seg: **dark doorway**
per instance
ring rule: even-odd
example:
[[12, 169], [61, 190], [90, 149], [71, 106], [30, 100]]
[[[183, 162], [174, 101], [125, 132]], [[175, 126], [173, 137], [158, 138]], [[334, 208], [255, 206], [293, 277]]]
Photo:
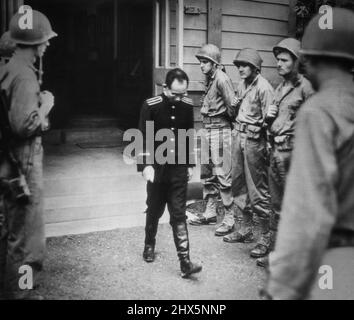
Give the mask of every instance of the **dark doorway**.
[[44, 88], [53, 92], [56, 98], [56, 106], [52, 119], [55, 128], [70, 126], [72, 118], [88, 117], [114, 117], [122, 128], [133, 127], [137, 125], [141, 103], [152, 94], [152, 28], [153, 22], [152, 1], [134, 0], [38, 0], [24, 0], [25, 4], [41, 11], [47, 15], [59, 37], [53, 40], [45, 58], [44, 67]]

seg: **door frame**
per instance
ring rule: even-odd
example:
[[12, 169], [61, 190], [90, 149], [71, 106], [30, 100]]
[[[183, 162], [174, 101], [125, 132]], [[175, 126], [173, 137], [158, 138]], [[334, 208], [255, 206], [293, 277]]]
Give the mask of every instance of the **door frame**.
[[0, 15], [1, 17], [0, 22], [1, 20], [0, 29], [0, 36], [6, 31], [8, 30], [10, 20], [12, 17], [18, 10], [20, 6], [24, 5], [23, 0], [1, 0], [0, 3]]
[[170, 62], [170, 37], [171, 33], [170, 6], [170, 1], [176, 1], [176, 67], [183, 68], [184, 59], [183, 52], [184, 13], [184, 0], [153, 0], [153, 76], [153, 86], [152, 91], [154, 96], [162, 92], [162, 87], [165, 80], [166, 73], [173, 68]]

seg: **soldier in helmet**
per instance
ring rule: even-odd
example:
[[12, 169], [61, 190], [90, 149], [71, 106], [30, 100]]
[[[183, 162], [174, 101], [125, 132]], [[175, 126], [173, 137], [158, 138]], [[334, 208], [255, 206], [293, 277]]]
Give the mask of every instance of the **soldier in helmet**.
[[[279, 299], [304, 299], [310, 297], [312, 285], [319, 295], [312, 298], [341, 299], [354, 299], [353, 286], [352, 286], [354, 258], [354, 120], [354, 89], [351, 71], [354, 64], [354, 44], [352, 40], [354, 32], [354, 13], [342, 8], [333, 8], [333, 29], [320, 29], [321, 14], [316, 15], [308, 25], [303, 36], [301, 52], [304, 56], [306, 71], [316, 93], [305, 102], [297, 117], [295, 140], [291, 166], [287, 180], [275, 251], [270, 254], [270, 275], [264, 293], [268, 298]], [[319, 284], [314, 285], [316, 277], [321, 271], [321, 264], [332, 268], [334, 283], [332, 290], [317, 290]]]
[[216, 224], [217, 218], [217, 201], [219, 196], [221, 197], [224, 209], [224, 216], [222, 221], [215, 231], [215, 236], [223, 236], [232, 232], [235, 222], [233, 211], [233, 199], [231, 189], [232, 180], [231, 177], [231, 133], [232, 119], [235, 117], [232, 102], [235, 96], [233, 85], [231, 80], [226, 73], [222, 71], [221, 60], [221, 56], [219, 48], [212, 44], [205, 44], [199, 51], [196, 56], [200, 63], [202, 73], [206, 76], [206, 89], [202, 104], [201, 113], [203, 117], [202, 144], [202, 151], [201, 178], [204, 184], [204, 197], [207, 201], [206, 209], [202, 216], [190, 220], [191, 225], [199, 225]]
[[[283, 40], [273, 48], [274, 55], [277, 60], [278, 73], [284, 79], [276, 89], [273, 104], [269, 106], [268, 110], [267, 119], [271, 149], [270, 156], [269, 185], [273, 209], [273, 216], [271, 220], [272, 238], [272, 247], [275, 240], [281, 205], [285, 184], [285, 180], [290, 166], [291, 152], [293, 148], [294, 130], [297, 112], [301, 106], [309, 97], [313, 92], [311, 84], [306, 78], [298, 73], [298, 64], [300, 45], [298, 40], [292, 38], [288, 38]], [[264, 267], [268, 266], [268, 256], [257, 259], [257, 265]]]
[[[271, 236], [270, 229], [270, 218], [272, 213], [268, 183], [267, 165], [266, 134], [265, 122], [269, 107], [272, 104], [274, 96], [274, 90], [268, 81], [260, 74], [261, 68], [262, 60], [259, 54], [255, 49], [249, 48], [244, 48], [236, 56], [234, 62], [235, 66], [237, 66], [242, 80], [237, 90], [237, 96], [234, 103], [238, 111], [235, 127], [235, 134], [233, 146], [233, 190], [241, 190], [234, 185], [246, 185], [247, 189], [246, 203], [242, 211], [242, 222], [240, 228], [231, 234], [224, 237], [225, 242], [253, 242], [253, 212], [258, 216], [261, 232], [261, 236], [256, 245], [251, 251], [251, 257], [258, 258], [264, 256], [269, 252]], [[235, 194], [236, 198], [240, 194]]]
[[[10, 21], [10, 38], [17, 46], [14, 54], [8, 63], [0, 69], [0, 86], [8, 103], [8, 117], [12, 133], [11, 146], [12, 153], [18, 164], [18, 168], [25, 178], [22, 184], [28, 187], [28, 202], [18, 202], [12, 192], [1, 192], [4, 206], [5, 218], [0, 239], [0, 290], [4, 293], [6, 298], [23, 299], [42, 298], [30, 288], [19, 287], [20, 270], [21, 266], [26, 265], [30, 267], [33, 275], [33, 287], [36, 288], [36, 280], [42, 267], [45, 251], [45, 243], [43, 213], [42, 184], [42, 162], [43, 152], [41, 138], [41, 133], [49, 128], [48, 115], [54, 104], [54, 98], [50, 92], [40, 92], [40, 81], [41, 75], [34, 66], [35, 61], [42, 58], [49, 44], [49, 40], [57, 35], [52, 29], [49, 21], [46, 16], [37, 11], [33, 10], [33, 29], [23, 29], [18, 25], [22, 14], [16, 13]], [[5, 162], [1, 161], [0, 169], [1, 173], [0, 180], [5, 181], [9, 178], [3, 174], [6, 166]]]

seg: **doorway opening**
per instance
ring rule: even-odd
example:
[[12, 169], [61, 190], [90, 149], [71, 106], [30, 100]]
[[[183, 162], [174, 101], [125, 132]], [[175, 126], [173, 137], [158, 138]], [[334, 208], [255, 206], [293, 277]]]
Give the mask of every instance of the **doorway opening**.
[[52, 123], [54, 128], [69, 127], [73, 120], [82, 118], [95, 119], [95, 124], [101, 119], [115, 119], [120, 127], [124, 129], [137, 126], [141, 106], [144, 100], [152, 95], [153, 47], [153, 1], [135, 0], [28, 0], [25, 3], [47, 15], [59, 36], [51, 41], [44, 60], [44, 76], [43, 89], [52, 91], [56, 100], [56, 105], [52, 115]]

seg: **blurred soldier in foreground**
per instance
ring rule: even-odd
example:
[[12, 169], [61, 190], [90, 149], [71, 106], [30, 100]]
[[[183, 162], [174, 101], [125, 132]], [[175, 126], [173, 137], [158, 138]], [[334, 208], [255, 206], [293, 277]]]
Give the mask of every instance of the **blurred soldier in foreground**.
[[[290, 165], [291, 153], [293, 148], [294, 132], [296, 117], [298, 111], [301, 106], [309, 97], [313, 92], [311, 84], [308, 80], [298, 73], [298, 64], [300, 45], [298, 40], [292, 38], [288, 38], [281, 41], [278, 45], [273, 48], [274, 55], [277, 60], [278, 72], [283, 80], [276, 89], [273, 104], [268, 108], [267, 120], [269, 131], [269, 142], [271, 146], [270, 157], [269, 180], [269, 187], [273, 209], [273, 217], [271, 218], [272, 246], [273, 247], [275, 240], [285, 185], [286, 178]], [[268, 265], [268, 256], [257, 259], [257, 265], [265, 267]]]
[[[194, 128], [193, 104], [191, 99], [186, 97], [189, 80], [187, 75], [183, 70], [176, 68], [167, 73], [163, 94], [147, 100], [142, 107], [139, 128], [144, 136], [144, 148], [138, 157], [138, 171], [142, 172], [143, 176], [147, 182], [147, 206], [145, 232], [145, 244], [143, 257], [146, 262], [153, 262], [155, 258], [155, 247], [158, 224], [167, 204], [170, 215], [170, 223], [172, 227], [174, 240], [180, 262], [181, 276], [185, 278], [202, 270], [201, 266], [190, 261], [188, 231], [186, 221], [186, 201], [188, 180], [192, 175], [195, 163], [194, 154], [194, 134], [186, 141], [179, 140], [181, 130], [189, 130]], [[172, 136], [168, 139], [172, 144], [167, 150], [166, 161], [161, 162], [157, 153], [158, 149], [162, 147], [162, 142], [156, 141], [145, 141], [149, 137], [155, 140], [155, 134], [160, 130], [168, 130]], [[179, 154], [185, 154], [185, 160], [180, 162]], [[149, 125], [153, 125], [153, 132], [147, 132]]]
[[33, 274], [33, 288], [35, 288], [38, 275], [42, 268], [45, 252], [45, 242], [42, 197], [42, 162], [43, 152], [41, 140], [41, 133], [48, 129], [48, 115], [54, 104], [54, 97], [48, 92], [40, 92], [41, 70], [37, 70], [34, 66], [35, 61], [42, 58], [51, 38], [56, 37], [47, 18], [40, 12], [33, 10], [33, 29], [22, 29], [19, 25], [20, 14], [16, 14], [10, 21], [10, 38], [17, 46], [13, 56], [7, 64], [0, 68], [0, 86], [3, 97], [3, 106], [6, 105], [11, 136], [2, 138], [0, 172], [2, 206], [0, 210], [4, 213], [5, 219], [1, 228], [0, 247], [0, 289], [6, 298], [23, 299], [42, 299], [29, 288], [20, 287], [20, 279], [22, 275], [21, 267], [25, 265], [30, 267]]
[[7, 31], [1, 36], [0, 41], [0, 67], [6, 63], [7, 63], [13, 54], [16, 48], [16, 47], [15, 43], [11, 40], [9, 31]]
[[[275, 251], [270, 254], [270, 276], [264, 293], [268, 298], [279, 299], [304, 299], [310, 296], [311, 288], [317, 289], [321, 284], [314, 281], [319, 274], [321, 263], [333, 268], [334, 287], [330, 290], [316, 290], [324, 297], [343, 299], [353, 299], [354, 257], [354, 120], [354, 86], [351, 73], [354, 62], [354, 14], [348, 10], [333, 8], [333, 29], [320, 29], [320, 14], [311, 20], [304, 34], [301, 53], [304, 54], [307, 74], [317, 92], [304, 104], [300, 111], [296, 128], [295, 141], [291, 167], [287, 181]], [[350, 287], [344, 295], [340, 293]], [[320, 298], [319, 294], [312, 297]]]
[[[266, 129], [265, 122], [269, 107], [272, 104], [274, 96], [274, 90], [268, 81], [260, 74], [261, 68], [262, 60], [259, 54], [256, 50], [249, 48], [245, 48], [240, 51], [235, 58], [234, 63], [238, 68], [242, 80], [237, 89], [237, 95], [234, 103], [238, 111], [235, 127], [235, 134], [232, 153], [233, 166], [232, 179], [234, 185], [247, 185], [247, 193], [246, 204], [242, 211], [243, 218], [240, 229], [229, 235], [224, 237], [225, 242], [253, 242], [253, 212], [257, 215], [259, 219], [261, 234], [257, 244], [251, 251], [251, 257], [258, 258], [266, 255], [270, 247], [271, 234], [270, 231], [270, 219], [272, 212], [268, 187], [267, 161], [266, 138]], [[240, 190], [240, 188], [233, 186], [233, 190]], [[236, 197], [241, 195], [235, 194]]]
[[235, 222], [233, 208], [233, 200], [231, 188], [232, 183], [231, 170], [232, 153], [231, 152], [231, 129], [234, 116], [232, 102], [235, 96], [233, 85], [231, 80], [228, 76], [221, 68], [221, 54], [219, 48], [212, 44], [205, 44], [199, 51], [196, 56], [200, 63], [202, 73], [207, 77], [206, 88], [202, 104], [201, 113], [203, 117], [203, 128], [201, 137], [202, 141], [202, 151], [201, 178], [203, 181], [204, 189], [203, 193], [207, 203], [205, 212], [199, 218], [189, 220], [192, 225], [199, 225], [216, 224], [217, 220], [217, 202], [220, 194], [224, 208], [224, 216], [222, 221], [215, 231], [215, 236], [222, 236], [232, 232]]

